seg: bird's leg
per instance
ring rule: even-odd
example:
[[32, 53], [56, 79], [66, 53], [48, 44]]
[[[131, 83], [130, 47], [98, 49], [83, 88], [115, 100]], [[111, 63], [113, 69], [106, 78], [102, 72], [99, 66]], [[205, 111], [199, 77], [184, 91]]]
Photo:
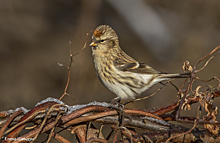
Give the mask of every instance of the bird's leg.
[[119, 121], [119, 127], [122, 126], [123, 126], [124, 122], [124, 118], [128, 116], [125, 115], [124, 109], [123, 111], [124, 107], [124, 104], [120, 103], [121, 99], [118, 97], [117, 97], [113, 99], [112, 98], [111, 103], [112, 104], [111, 108], [116, 109], [117, 113], [118, 111]]

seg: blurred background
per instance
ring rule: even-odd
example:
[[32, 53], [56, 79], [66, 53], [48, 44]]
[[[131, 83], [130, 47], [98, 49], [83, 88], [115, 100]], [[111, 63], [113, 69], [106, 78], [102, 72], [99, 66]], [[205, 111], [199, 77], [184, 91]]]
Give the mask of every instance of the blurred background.
[[[61, 63], [65, 65], [69, 65], [69, 41], [72, 41], [72, 53], [79, 51], [85, 43], [87, 38], [86, 34], [89, 33], [87, 44], [86, 48], [74, 57], [74, 62], [71, 71], [70, 85], [68, 90], [69, 96], [65, 96], [63, 100], [66, 104], [72, 105], [79, 104], [85, 104], [94, 101], [109, 102], [116, 96], [111, 93], [101, 84], [96, 75], [91, 54], [91, 50], [88, 46], [91, 40], [91, 31], [101, 24], [107, 24], [113, 27], [119, 36], [120, 44], [121, 48], [137, 60], [148, 64], [158, 70], [170, 73], [174, 73], [183, 72], [182, 67], [184, 61], [187, 60], [193, 65], [202, 57], [220, 44], [220, 0], [204, 1], [199, 0], [189, 1], [178, 1], [142, 0], [136, 1], [128, 0], [125, 2], [114, 0], [52, 0], [47, 1], [43, 0], [28, 1], [22, 0], [13, 1], [11, 0], [0, 0], [0, 94], [1, 98], [0, 103], [0, 110], [7, 110], [22, 106], [29, 108], [33, 108], [36, 103], [48, 97], [58, 98], [63, 94], [67, 79], [67, 69], [64, 67], [59, 67], [57, 63]], [[128, 107], [135, 108], [151, 108], [164, 105], [177, 100], [176, 90], [171, 85], [167, 85], [158, 94], [151, 98], [128, 105]], [[197, 74], [204, 79], [209, 79], [215, 76], [220, 77], [219, 70], [219, 63], [220, 57], [216, 56], [203, 71]], [[144, 93], [141, 97], [152, 94], [160, 85], [156, 85], [148, 91]], [[215, 86], [217, 82], [215, 81], [209, 83], [195, 82], [194, 86], [209, 84]], [[180, 79], [173, 82], [179, 87], [184, 80]], [[220, 101], [218, 98], [215, 104]]]

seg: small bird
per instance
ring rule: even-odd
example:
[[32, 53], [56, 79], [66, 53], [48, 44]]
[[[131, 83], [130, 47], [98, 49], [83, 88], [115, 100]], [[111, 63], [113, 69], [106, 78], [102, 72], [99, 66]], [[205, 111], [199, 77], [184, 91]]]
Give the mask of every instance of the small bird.
[[186, 78], [190, 73], [176, 74], [169, 74], [161, 72], [156, 70], [144, 63], [138, 62], [128, 55], [121, 49], [119, 45], [119, 41], [118, 37], [116, 33], [110, 26], [106, 25], [101, 25], [96, 28], [92, 36], [92, 41], [90, 45], [92, 48], [92, 53], [94, 60], [95, 68], [98, 76], [103, 85], [118, 97], [114, 99], [122, 100], [135, 99], [139, 95], [148, 89], [155, 84], [160, 82], [174, 78]]

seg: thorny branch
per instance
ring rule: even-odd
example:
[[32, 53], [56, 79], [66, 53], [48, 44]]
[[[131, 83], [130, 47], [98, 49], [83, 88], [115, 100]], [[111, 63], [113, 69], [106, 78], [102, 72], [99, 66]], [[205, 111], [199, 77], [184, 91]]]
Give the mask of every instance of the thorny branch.
[[[135, 143], [138, 142], [194, 142], [198, 141], [203, 142], [220, 142], [220, 132], [219, 134], [220, 121], [218, 117], [218, 106], [214, 104], [214, 100], [220, 97], [220, 85], [218, 77], [212, 77], [218, 82], [216, 86], [206, 85], [208, 86], [197, 86], [194, 90], [193, 87], [195, 81], [208, 83], [210, 80], [205, 81], [196, 76], [196, 72], [201, 72], [208, 64], [219, 52], [220, 45], [218, 47], [200, 59], [194, 67], [190, 66], [188, 61], [185, 64], [184, 69], [191, 72], [191, 76], [186, 79], [180, 87], [178, 93], [177, 93], [181, 98], [177, 101], [161, 107], [147, 110], [131, 109], [118, 107], [114, 107], [110, 104], [106, 103], [93, 102], [85, 105], [81, 105], [69, 106], [60, 101], [67, 94], [67, 89], [69, 85], [70, 74], [70, 70], [73, 59], [71, 58], [80, 52], [72, 55], [70, 50], [70, 65], [67, 67], [68, 71], [68, 80], [63, 94], [59, 100], [50, 98], [43, 101], [36, 105], [36, 107], [29, 111], [23, 108], [19, 108], [15, 110], [4, 111], [0, 112], [0, 137], [2, 138], [2, 142], [11, 142], [16, 143], [25, 141], [17, 139], [31, 139], [30, 142], [38, 141], [42, 133], [49, 134], [45, 142], [49, 142], [54, 139], [60, 142], [70, 143], [73, 139], [64, 137], [60, 135], [61, 132], [66, 130], [75, 135], [78, 142], [131, 142]], [[190, 110], [192, 105], [197, 105], [194, 103], [199, 103], [196, 117], [180, 116], [180, 112], [187, 109]], [[188, 128], [175, 124], [176, 122], [192, 124], [192, 128]], [[198, 65], [207, 58], [209, 58], [199, 70], [197, 70]], [[204, 115], [200, 114], [202, 110], [207, 114]], [[152, 96], [161, 90], [162, 87], [152, 95]], [[171, 123], [167, 122], [169, 121], [174, 121]], [[96, 125], [100, 123], [100, 127]]]

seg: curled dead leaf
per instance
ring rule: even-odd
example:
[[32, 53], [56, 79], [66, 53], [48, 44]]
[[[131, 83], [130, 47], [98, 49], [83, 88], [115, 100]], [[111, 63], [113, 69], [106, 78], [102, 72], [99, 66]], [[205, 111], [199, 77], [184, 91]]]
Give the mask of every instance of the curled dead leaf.
[[191, 71], [192, 73], [193, 69], [192, 67], [189, 63], [189, 61], [185, 61], [182, 67], [183, 70], [186, 71]]

